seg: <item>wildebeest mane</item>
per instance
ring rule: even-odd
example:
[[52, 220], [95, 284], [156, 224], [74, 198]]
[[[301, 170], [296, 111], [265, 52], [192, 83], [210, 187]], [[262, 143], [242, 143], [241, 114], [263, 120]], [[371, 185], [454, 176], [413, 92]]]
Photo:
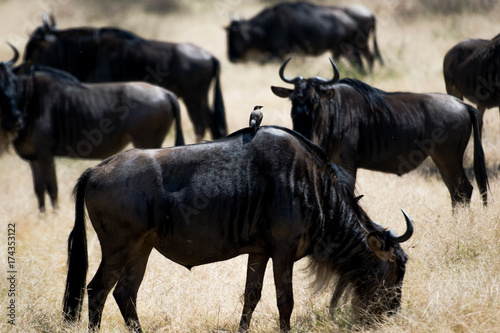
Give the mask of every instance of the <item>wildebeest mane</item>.
[[394, 111], [391, 105], [387, 103], [384, 97], [390, 93], [384, 91], [371, 86], [359, 80], [350, 78], [345, 78], [339, 81], [339, 82], [347, 85], [353, 88], [361, 94], [373, 112], [378, 110], [383, 111], [387, 111], [390, 116], [393, 116]]

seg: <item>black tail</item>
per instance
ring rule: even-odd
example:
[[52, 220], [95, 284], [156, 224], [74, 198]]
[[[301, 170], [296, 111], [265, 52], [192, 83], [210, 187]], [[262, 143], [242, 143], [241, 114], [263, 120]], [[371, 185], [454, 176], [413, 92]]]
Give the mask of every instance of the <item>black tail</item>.
[[473, 126], [474, 144], [474, 171], [476, 179], [477, 184], [479, 188], [483, 203], [484, 206], [487, 206], [487, 190], [489, 186], [488, 181], [487, 172], [485, 162], [485, 157], [481, 141], [480, 131], [478, 121], [478, 111], [473, 107], [469, 105], [466, 105]]
[[214, 139], [218, 139], [227, 136], [227, 128], [226, 121], [224, 104], [220, 84], [220, 62], [215, 58], [213, 58], [214, 62], [215, 69], [214, 74], [215, 78], [214, 97], [214, 109], [212, 123], [212, 135]]
[[373, 30], [373, 42], [374, 52], [376, 57], [379, 61], [382, 66], [384, 65], [384, 62], [380, 53], [379, 50], [376, 38], [376, 22], [374, 19]]
[[87, 241], [86, 236], [84, 202], [84, 195], [86, 186], [91, 169], [87, 169], [80, 177], [74, 189], [74, 195], [76, 199], [75, 208], [75, 224], [73, 229], [68, 238], [68, 269], [65, 292], [63, 302], [63, 314], [66, 321], [72, 322], [80, 320], [81, 309], [85, 290], [86, 278], [88, 267]]
[[175, 144], [176, 146], [185, 145], [184, 141], [181, 123], [181, 118], [179, 105], [177, 100], [173, 95], [169, 94], [169, 98], [170, 98], [172, 104], [175, 121], [176, 135]]

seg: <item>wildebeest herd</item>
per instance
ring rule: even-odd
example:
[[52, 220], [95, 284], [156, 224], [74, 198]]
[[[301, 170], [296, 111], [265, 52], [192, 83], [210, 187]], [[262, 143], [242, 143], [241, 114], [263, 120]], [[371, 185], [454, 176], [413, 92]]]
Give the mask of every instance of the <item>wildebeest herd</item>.
[[[215, 57], [196, 45], [148, 40], [119, 28], [75, 28], [58, 30], [54, 17], [43, 16], [43, 24], [30, 35], [21, 64], [15, 66], [20, 54], [13, 46], [14, 58], [0, 63], [0, 132], [3, 146], [12, 143], [17, 154], [30, 164], [40, 211], [45, 211], [45, 191], [57, 208], [57, 187], [54, 156], [106, 159], [83, 173], [75, 185], [75, 225], [68, 239], [68, 270], [63, 308], [64, 320], [70, 323], [79, 320], [85, 290], [89, 298], [89, 329], [99, 329], [104, 305], [111, 290], [128, 328], [141, 332], [136, 306], [137, 293], [152, 249], [188, 268], [248, 254], [247, 277], [239, 331], [248, 331], [253, 311], [260, 299], [266, 265], [272, 259], [281, 331], [289, 331], [293, 306], [292, 277], [294, 262], [307, 256], [321, 286], [337, 278], [330, 305], [332, 315], [345, 292], [353, 292], [353, 310], [359, 323], [371, 324], [399, 310], [407, 257], [400, 245], [413, 235], [413, 223], [403, 210], [406, 230], [401, 236], [372, 221], [361, 207], [355, 193], [356, 171], [360, 168], [402, 175], [415, 169], [430, 155], [450, 193], [452, 207], [469, 205], [473, 189], [463, 167], [464, 153], [472, 134], [474, 173], [484, 207], [487, 203], [488, 179], [481, 139], [482, 119], [485, 109], [500, 105], [500, 38], [461, 41], [444, 56], [443, 72], [448, 94], [382, 91], [356, 79], [342, 78], [332, 59], [333, 78], [285, 76], [285, 69], [293, 53], [318, 55], [330, 50], [333, 58], [346, 57], [361, 73], [365, 72], [361, 55], [365, 57], [371, 72], [375, 58], [384, 64], [375, 37], [376, 25], [374, 14], [364, 6], [321, 6], [308, 3], [284, 3], [267, 8], [249, 20], [232, 20], [226, 28], [229, 61], [283, 61], [278, 76], [294, 88], [271, 87], [276, 96], [290, 99], [293, 130], [276, 126], [259, 126], [263, 116], [258, 105], [251, 116], [249, 126], [228, 135], [220, 80], [221, 64]], [[85, 288], [88, 265], [85, 222], [85, 210], [97, 234], [102, 250], [101, 264], [91, 281]], [[194, 127], [197, 144], [184, 145], [177, 96], [185, 104]], [[173, 121], [176, 147], [161, 148]], [[214, 141], [199, 144], [208, 128]], [[463, 96], [477, 105], [479, 111], [462, 101]], [[131, 142], [138, 149], [118, 152]], [[201, 199], [204, 203], [202, 210], [192, 207]], [[208, 105], [211, 86], [213, 90], [213, 106]], [[373, 54], [367, 41], [373, 40]]]

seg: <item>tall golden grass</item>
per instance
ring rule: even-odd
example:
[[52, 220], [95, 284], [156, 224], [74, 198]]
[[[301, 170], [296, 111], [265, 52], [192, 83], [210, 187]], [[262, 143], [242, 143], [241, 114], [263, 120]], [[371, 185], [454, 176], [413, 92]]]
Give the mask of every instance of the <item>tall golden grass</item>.
[[[415, 221], [415, 234], [403, 247], [410, 257], [403, 289], [403, 301], [401, 313], [369, 331], [387, 332], [500, 332], [500, 210], [497, 197], [499, 192], [498, 167], [500, 163], [500, 122], [497, 109], [486, 113], [483, 141], [490, 179], [489, 206], [483, 210], [476, 190], [469, 210], [461, 209], [452, 215], [449, 195], [434, 166], [428, 161], [418, 170], [402, 177], [360, 170], [357, 185], [358, 192], [365, 195], [361, 203], [373, 219], [400, 232], [405, 228], [399, 208], [404, 208]], [[78, 176], [97, 161], [61, 159], [56, 160], [60, 194], [59, 210], [38, 214], [29, 166], [11, 150], [0, 158], [0, 219], [2, 227], [0, 265], [3, 274], [0, 286], [0, 331], [39, 332], [86, 332], [86, 308], [79, 326], [68, 328], [62, 322], [61, 309], [66, 273], [66, 239], [73, 225], [74, 213], [71, 192]], [[123, 7], [110, 7], [110, 13], [100, 11], [102, 7], [89, 7], [72, 0], [29, 0], [21, 2], [12, 0], [0, 2], [0, 35], [22, 49], [30, 31], [40, 24], [43, 11], [54, 11], [59, 27], [116, 25], [153, 39], [195, 43], [207, 49], [221, 60], [223, 89], [230, 132], [247, 125], [248, 116], [254, 105], [265, 105], [263, 123], [291, 126], [289, 102], [275, 97], [269, 89], [270, 85], [283, 85], [278, 76], [279, 64], [232, 64], [227, 61], [224, 28], [231, 16], [251, 16], [259, 11], [263, 4], [256, 1], [224, 0], [211, 2], [195, 1], [182, 5], [178, 12], [155, 14], [128, 0]], [[461, 13], [450, 15], [424, 15], [420, 11], [406, 16], [409, 7], [392, 0], [363, 1], [378, 17], [377, 37], [386, 66], [376, 65], [374, 73], [362, 79], [384, 91], [405, 90], [417, 92], [444, 91], [441, 66], [444, 53], [460, 40], [471, 37], [490, 38], [499, 33], [498, 5], [488, 13]], [[194, 268], [189, 271], [154, 252], [151, 256], [145, 278], [139, 291], [138, 311], [144, 330], [151, 332], [236, 332], [241, 310], [246, 266], [246, 257]], [[356, 328], [345, 322], [349, 308], [343, 308], [335, 320], [328, 318], [329, 291], [313, 293], [305, 262], [297, 262], [294, 274], [295, 307], [292, 318], [293, 332], [318, 332], [349, 331]], [[262, 299], [257, 308], [251, 326], [253, 332], [275, 332], [279, 326], [271, 269], [267, 270]], [[16, 224], [16, 326], [8, 325], [7, 240], [7, 223]], [[288, 75], [331, 76], [331, 69], [326, 55], [312, 59], [296, 57], [287, 69]], [[125, 324], [111, 295], [105, 307], [102, 325], [102, 332], [126, 332]], [[89, 281], [100, 262], [100, 246], [93, 230], [88, 226], [88, 241], [90, 264]], [[195, 141], [190, 122], [183, 107], [183, 125], [187, 142]], [[11, 58], [10, 48], [0, 46], [0, 58]], [[348, 65], [340, 61], [341, 74], [352, 73]], [[471, 170], [471, 152], [467, 150], [466, 167]], [[174, 136], [170, 134], [164, 145], [172, 145]]]

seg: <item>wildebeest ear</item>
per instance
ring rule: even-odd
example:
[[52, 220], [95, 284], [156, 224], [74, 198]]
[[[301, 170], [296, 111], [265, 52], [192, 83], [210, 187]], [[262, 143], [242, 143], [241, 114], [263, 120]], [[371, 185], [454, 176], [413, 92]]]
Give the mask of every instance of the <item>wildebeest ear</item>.
[[391, 248], [389, 251], [383, 250], [384, 246], [383, 242], [378, 236], [375, 232], [370, 232], [367, 237], [367, 243], [371, 250], [374, 251], [375, 255], [381, 259], [382, 260], [388, 262], [392, 257], [394, 250]]
[[335, 90], [332, 88], [320, 87], [320, 94], [322, 98], [330, 99], [331, 97], [332, 99], [335, 94]]
[[292, 89], [285, 88], [273, 86], [271, 86], [271, 88], [274, 94], [278, 96], [278, 97], [287, 98], [290, 96], [293, 91]]

